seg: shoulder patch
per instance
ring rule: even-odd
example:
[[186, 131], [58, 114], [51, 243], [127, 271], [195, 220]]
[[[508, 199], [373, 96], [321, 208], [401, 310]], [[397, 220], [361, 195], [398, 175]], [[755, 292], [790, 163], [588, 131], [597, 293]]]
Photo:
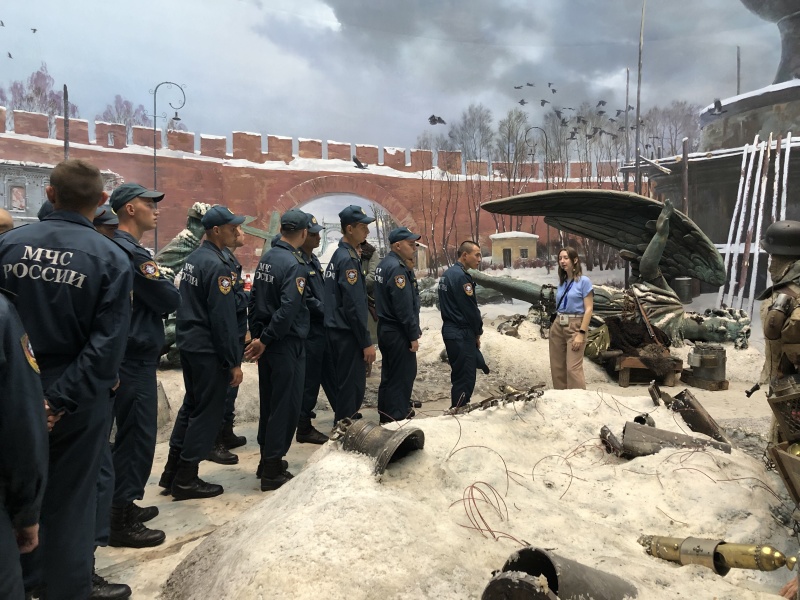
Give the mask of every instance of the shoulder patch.
[[397, 275], [394, 279], [396, 287], [402, 290], [405, 286], [406, 284], [406, 277], [403, 275]]
[[463, 286], [465, 292], [467, 296], [472, 296], [474, 292], [473, 284], [469, 283], [465, 283]]
[[157, 279], [161, 276], [157, 264], [153, 261], [147, 261], [139, 265], [140, 270], [145, 277], [149, 279]]
[[299, 292], [302, 295], [304, 291], [306, 284], [306, 279], [303, 277], [297, 277], [296, 280], [296, 285]]
[[220, 291], [223, 295], [227, 295], [231, 291], [232, 287], [232, 281], [230, 277], [226, 276], [220, 276], [218, 279], [218, 287]]
[[21, 338], [20, 341], [23, 351], [28, 363], [34, 371], [38, 374], [40, 373], [40, 368], [39, 370], [38, 364], [34, 356], [32, 347], [30, 343], [28, 335], [24, 334]]
[[358, 271], [355, 269], [351, 269], [346, 271], [346, 279], [349, 284], [354, 285], [358, 280]]

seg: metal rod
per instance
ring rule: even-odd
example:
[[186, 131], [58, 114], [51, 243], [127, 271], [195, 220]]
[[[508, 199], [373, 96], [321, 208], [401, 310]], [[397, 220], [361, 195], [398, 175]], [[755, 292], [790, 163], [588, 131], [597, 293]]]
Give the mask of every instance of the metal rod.
[[744, 295], [744, 289], [746, 281], [746, 276], [750, 261], [750, 256], [754, 222], [758, 199], [759, 189], [759, 185], [761, 181], [761, 173], [763, 169], [763, 162], [765, 151], [766, 142], [762, 142], [759, 149], [758, 166], [754, 182], [752, 196], [752, 200], [749, 206], [747, 232], [745, 238], [744, 247], [736, 294], [733, 306], [735, 308], [741, 308]]
[[741, 84], [741, 50], [740, 46], [737, 46], [737, 64], [736, 87], [736, 94], [739, 95], [741, 87], [740, 82]]
[[764, 160], [764, 165], [757, 211], [755, 215], [756, 228], [754, 242], [752, 246], [752, 263], [749, 292], [748, 301], [748, 314], [752, 315], [755, 299], [755, 295], [756, 278], [759, 266], [761, 228], [769, 171], [769, 164], [771, 156], [772, 144], [772, 133], [770, 133]]
[[739, 251], [739, 246], [742, 235], [747, 212], [749, 191], [752, 178], [752, 173], [759, 136], [756, 134], [748, 161], [748, 167], [745, 182], [745, 187], [742, 198], [741, 211], [738, 218], [736, 234], [734, 238], [733, 255], [732, 253], [729, 288], [726, 304], [731, 308], [736, 288], [735, 276]]
[[775, 163], [772, 206], [771, 211], [771, 223], [774, 223], [777, 219], [778, 210], [777, 210], [780, 188], [779, 186], [780, 176], [781, 148], [782, 144], [782, 134], [779, 134], [776, 143], [776, 151], [774, 163]]
[[786, 220], [787, 188], [789, 163], [792, 135], [791, 131], [787, 133], [786, 144], [786, 150], [784, 160], [784, 167], [782, 185], [782, 193], [780, 215], [780, 220]]
[[640, 161], [639, 157], [641, 153], [640, 148], [640, 122], [641, 100], [642, 61], [643, 49], [643, 43], [644, 21], [646, 4], [646, 0], [642, 1], [642, 12], [640, 30], [638, 69], [637, 98], [636, 111], [636, 124], [635, 147], [636, 158], [635, 177], [635, 189], [636, 193], [641, 195], [641, 174]]
[[689, 163], [688, 157], [689, 153], [689, 137], [684, 137], [682, 141], [682, 152], [683, 156], [682, 175], [683, 200], [682, 211], [689, 218]]
[[[745, 170], [750, 151], [750, 146], [746, 144], [743, 149], [742, 160], [740, 171], [740, 180], [733, 214], [731, 219], [724, 258], [724, 270], [727, 279], [730, 262], [732, 249], [731, 247], [734, 230], [742, 201], [743, 192], [745, 181]], [[722, 307], [725, 289], [725, 283], [719, 289], [717, 301], [718, 306]]]

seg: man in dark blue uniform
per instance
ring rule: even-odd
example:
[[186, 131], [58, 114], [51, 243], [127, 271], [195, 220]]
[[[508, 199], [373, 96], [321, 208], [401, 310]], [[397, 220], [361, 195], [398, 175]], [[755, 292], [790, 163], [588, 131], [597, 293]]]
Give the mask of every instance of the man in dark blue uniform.
[[180, 290], [181, 304], [177, 312], [176, 337], [184, 376], [185, 395], [170, 438], [170, 452], [159, 485], [171, 491], [173, 499], [209, 498], [222, 494], [224, 490], [220, 485], [207, 483], [198, 477], [199, 462], [208, 456], [222, 423], [228, 386], [238, 386], [242, 380], [241, 359], [232, 266], [224, 249], [234, 244], [244, 217], [235, 215], [226, 207], [217, 205], [210, 208], [202, 218], [206, 239], [187, 259], [181, 272]]
[[[239, 386], [228, 388], [222, 426], [216, 439], [213, 449], [205, 459], [216, 463], [229, 465], [238, 463], [238, 456], [229, 450], [246, 445], [246, 437], [235, 435], [233, 428], [235, 417], [235, 401], [238, 396]], [[242, 267], [234, 253], [235, 249], [244, 246], [244, 234], [237, 236], [233, 245], [225, 249], [226, 253], [233, 268], [234, 287], [233, 292], [236, 297], [237, 317], [240, 351], [240, 355], [244, 353], [245, 341], [248, 329], [247, 314], [250, 292], [245, 290], [242, 274]]]
[[41, 513], [41, 546], [31, 554], [22, 557], [27, 589], [41, 586], [48, 600], [86, 598], [90, 595], [94, 546], [96, 490], [102, 445], [108, 441], [108, 419], [112, 388], [116, 386], [130, 322], [132, 278], [129, 256], [117, 245], [97, 232], [92, 225], [96, 207], [107, 199], [99, 169], [81, 160], [67, 160], [54, 167], [46, 193], [56, 210], [41, 221], [0, 235], [0, 284], [17, 295], [17, 306], [41, 370], [42, 386], [49, 411], [62, 415], [49, 436], [49, 477]]
[[388, 238], [391, 250], [376, 267], [375, 276], [374, 294], [378, 319], [378, 343], [382, 358], [381, 381], [378, 392], [378, 408], [381, 422], [400, 420], [414, 416], [411, 407], [411, 396], [417, 371], [416, 353], [418, 349], [421, 332], [419, 321], [420, 300], [415, 275], [405, 262], [412, 259], [416, 250], [416, 241], [422, 236], [412, 233], [407, 227], [400, 227], [391, 231]]
[[308, 217], [302, 210], [290, 209], [281, 218], [281, 239], [261, 258], [255, 272], [249, 316], [249, 321], [252, 340], [245, 351], [245, 359], [258, 361], [260, 408], [258, 439], [261, 450], [260, 474], [262, 491], [277, 489], [292, 478], [283, 461], [296, 430], [301, 407], [305, 372], [305, 342], [309, 329], [309, 314], [305, 299], [308, 269], [298, 249], [303, 243], [307, 235]]
[[481, 260], [480, 246], [473, 241], [465, 241], [459, 246], [457, 262], [445, 271], [439, 282], [438, 288], [439, 306], [443, 320], [442, 333], [451, 370], [451, 407], [462, 406], [470, 402], [476, 380], [477, 357], [480, 346], [480, 337], [483, 331], [481, 314], [478, 308], [475, 292], [475, 283], [467, 270], [477, 268]]
[[306, 355], [306, 368], [302, 402], [296, 437], [298, 443], [324, 444], [329, 438], [313, 426], [312, 419], [316, 416], [314, 412], [321, 384], [332, 406], [335, 401], [333, 397], [335, 392], [331, 375], [332, 370], [330, 357], [326, 351], [324, 320], [324, 285], [323, 274], [319, 260], [313, 251], [320, 245], [320, 232], [322, 228], [313, 215], [307, 214], [309, 220], [307, 237], [300, 249], [308, 269], [308, 275], [306, 287], [306, 302], [310, 316], [310, 329], [305, 343]]
[[114, 189], [109, 202], [120, 222], [113, 239], [130, 254], [134, 274], [133, 287], [133, 310], [124, 359], [120, 368], [120, 382], [115, 401], [115, 413], [117, 428], [113, 451], [115, 481], [111, 515], [110, 545], [137, 548], [157, 546], [165, 540], [164, 531], [146, 528], [142, 523], [158, 515], [157, 507], [139, 507], [133, 501], [143, 499], [146, 482], [151, 472], [156, 443], [158, 406], [156, 370], [164, 341], [164, 316], [177, 310], [181, 301], [180, 293], [171, 281], [162, 275], [152, 256], [140, 243], [143, 233], [155, 229], [159, 213], [158, 204], [165, 194], [134, 183], [126, 183]]
[[38, 367], [26, 334], [13, 304], [13, 295], [0, 288], [0, 387], [3, 391], [0, 406], [0, 588], [0, 598], [11, 600], [22, 600], [25, 596], [19, 555], [33, 551], [38, 544], [39, 517], [46, 481], [48, 448], [44, 399]]
[[333, 358], [336, 391], [334, 403], [335, 421], [356, 416], [363, 401], [366, 385], [366, 368], [375, 361], [376, 352], [368, 330], [368, 304], [364, 270], [357, 249], [369, 234], [368, 225], [376, 219], [367, 216], [361, 207], [351, 204], [339, 213], [343, 236], [325, 272], [325, 291], [324, 298], [325, 324], [328, 350]]

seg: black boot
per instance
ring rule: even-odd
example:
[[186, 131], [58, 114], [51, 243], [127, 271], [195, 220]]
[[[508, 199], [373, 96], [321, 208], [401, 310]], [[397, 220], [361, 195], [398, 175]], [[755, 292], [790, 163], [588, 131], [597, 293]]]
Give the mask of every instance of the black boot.
[[237, 435], [233, 432], [233, 422], [228, 423], [224, 423], [220, 432], [219, 440], [228, 450], [246, 445], [246, 437]]
[[263, 464], [261, 478], [261, 490], [264, 491], [276, 490], [294, 477], [289, 471], [284, 469], [281, 459], [262, 459]]
[[213, 447], [207, 456], [205, 460], [219, 464], [226, 465], [233, 465], [239, 463], [239, 457], [235, 454], [231, 453], [222, 441], [222, 433], [220, 432], [216, 439]]
[[92, 577], [92, 590], [89, 596], [90, 600], [123, 600], [128, 598], [132, 595], [132, 590], [128, 585], [111, 583], [101, 576], [97, 574], [93, 564]]
[[198, 477], [198, 464], [180, 460], [178, 464], [178, 468], [171, 489], [173, 500], [199, 499], [215, 497], [222, 494], [224, 490], [221, 485], [207, 483]]
[[323, 444], [327, 442], [329, 438], [324, 434], [314, 428], [310, 418], [301, 418], [296, 431], [296, 441], [299, 443]]
[[130, 507], [132, 519], [143, 523], [151, 520], [159, 515], [159, 510], [156, 506], [140, 507], [131, 501]]
[[146, 548], [160, 545], [165, 539], [164, 531], [147, 528], [142, 522], [134, 519], [132, 510], [133, 502], [120, 506], [111, 506], [111, 523], [109, 545], [115, 547]]
[[[260, 479], [262, 475], [263, 467], [263, 458], [259, 463], [256, 472], [256, 477]], [[281, 460], [281, 466], [283, 471], [288, 471], [288, 461], [284, 460]]]
[[166, 491], [161, 494], [168, 494], [171, 488], [177, 469], [178, 462], [180, 457], [180, 451], [171, 449], [169, 449], [168, 459], [163, 472], [158, 483], [160, 487], [165, 488]]

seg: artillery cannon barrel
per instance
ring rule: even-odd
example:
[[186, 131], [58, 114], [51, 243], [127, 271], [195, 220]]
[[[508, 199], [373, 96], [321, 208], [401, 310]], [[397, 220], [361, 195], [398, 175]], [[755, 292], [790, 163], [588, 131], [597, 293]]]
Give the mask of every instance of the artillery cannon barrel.
[[470, 269], [469, 273], [477, 284], [492, 289], [519, 300], [533, 304], [543, 303], [547, 310], [555, 310], [555, 287], [537, 284], [504, 276], [489, 276], [479, 271]]

